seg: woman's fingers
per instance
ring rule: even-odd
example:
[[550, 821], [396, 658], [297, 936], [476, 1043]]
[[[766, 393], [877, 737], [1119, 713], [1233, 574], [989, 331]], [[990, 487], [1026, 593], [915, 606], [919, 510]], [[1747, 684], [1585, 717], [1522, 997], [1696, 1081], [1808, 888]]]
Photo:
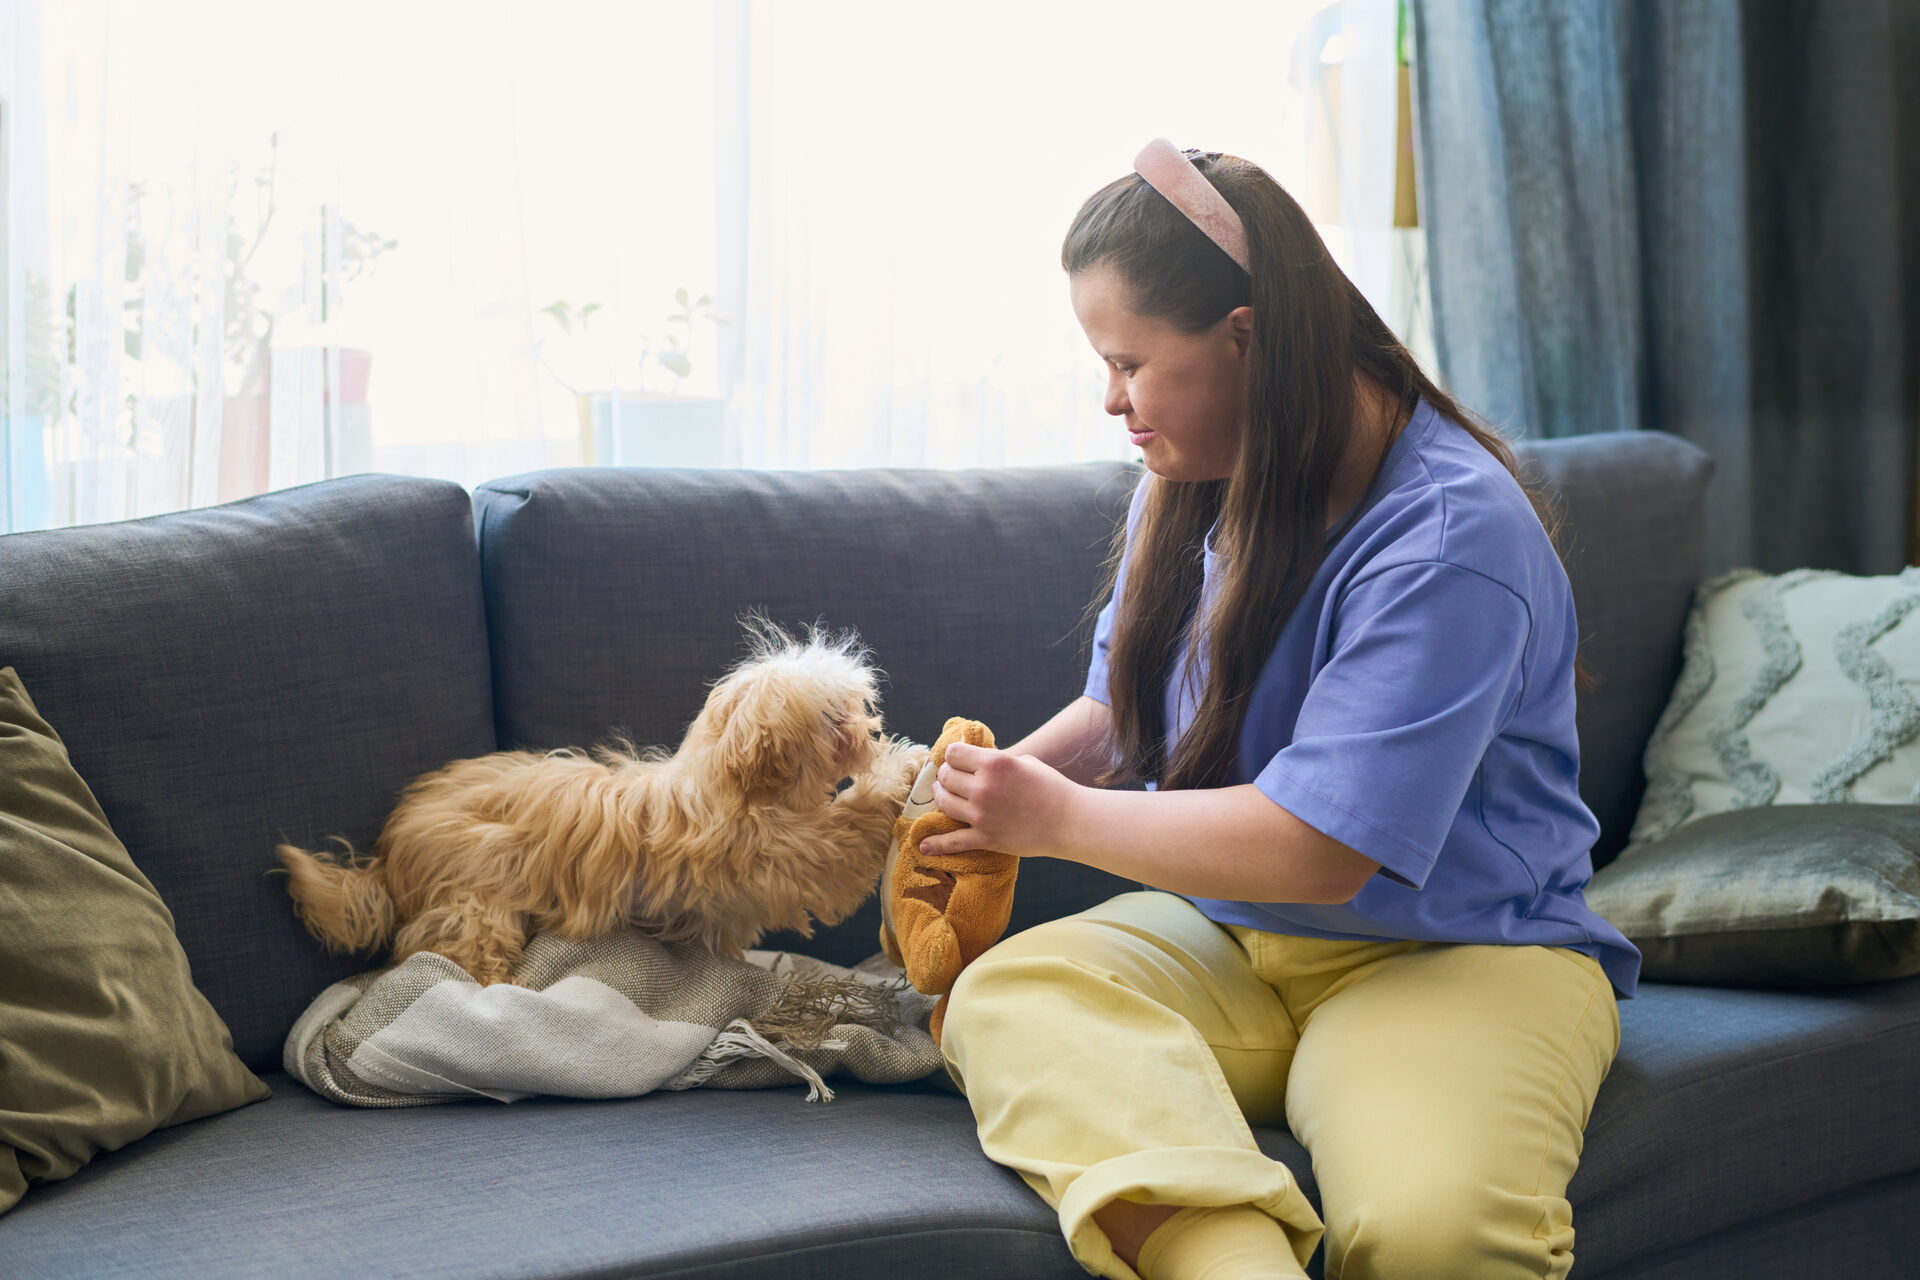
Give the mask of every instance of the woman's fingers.
[[992, 754], [994, 749], [977, 746], [965, 742], [957, 741], [949, 744], [944, 755], [944, 761], [959, 770], [972, 771], [981, 760]]
[[947, 794], [963, 799], [973, 799], [976, 780], [975, 775], [956, 768], [949, 764], [943, 764], [934, 776], [936, 789], [944, 788]]
[[977, 808], [968, 797], [955, 792], [947, 785], [943, 777], [937, 775], [934, 784], [934, 801], [941, 813], [954, 820], [972, 825], [976, 823], [979, 816]]
[[929, 837], [920, 843], [919, 852], [924, 856], [936, 856], [957, 854], [988, 847], [975, 829], [969, 828], [939, 836]]

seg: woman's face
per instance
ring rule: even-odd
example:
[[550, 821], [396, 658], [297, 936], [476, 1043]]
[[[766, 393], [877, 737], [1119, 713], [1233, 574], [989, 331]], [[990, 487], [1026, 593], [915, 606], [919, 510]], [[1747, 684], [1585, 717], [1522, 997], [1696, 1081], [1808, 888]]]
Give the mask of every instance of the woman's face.
[[1146, 467], [1160, 477], [1181, 481], [1225, 480], [1234, 468], [1245, 411], [1245, 362], [1253, 315], [1251, 307], [1238, 307], [1200, 334], [1185, 334], [1162, 319], [1139, 315], [1129, 308], [1127, 287], [1112, 267], [1102, 264], [1070, 277], [1072, 305], [1079, 323], [1107, 368], [1106, 412], [1124, 419], [1132, 443], [1142, 449]]

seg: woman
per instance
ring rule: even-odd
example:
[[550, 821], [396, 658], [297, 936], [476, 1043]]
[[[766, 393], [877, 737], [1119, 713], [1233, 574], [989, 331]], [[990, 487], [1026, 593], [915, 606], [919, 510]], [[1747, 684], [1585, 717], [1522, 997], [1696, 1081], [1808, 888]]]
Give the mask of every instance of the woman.
[[[968, 830], [926, 841], [927, 854], [978, 848], [1078, 860], [1150, 887], [1004, 940], [961, 974], [946, 1018], [942, 1051], [975, 1112], [983, 1148], [1056, 1206], [1070, 1250], [1091, 1273], [1119, 1277], [1298, 1276], [1325, 1233], [1327, 1277], [1563, 1276], [1572, 1264], [1573, 1229], [1566, 1194], [1593, 1098], [1618, 1049], [1617, 998], [1633, 995], [1640, 955], [1582, 900], [1597, 823], [1578, 795], [1575, 608], [1543, 507], [1516, 477], [1512, 451], [1434, 385], [1335, 265], [1299, 206], [1257, 165], [1155, 141], [1126, 176], [1088, 198], [1062, 246], [1076, 317], [1110, 371], [1106, 410], [1123, 419], [1147, 466], [1116, 548], [1113, 596], [1099, 616], [1085, 695], [1011, 748], [950, 748], [934, 796]], [[1312, 1156], [1324, 1225], [1284, 1165], [1261, 1155], [1248, 1125], [1284, 1122]], [[1106, 789], [1132, 777], [1151, 790]]]

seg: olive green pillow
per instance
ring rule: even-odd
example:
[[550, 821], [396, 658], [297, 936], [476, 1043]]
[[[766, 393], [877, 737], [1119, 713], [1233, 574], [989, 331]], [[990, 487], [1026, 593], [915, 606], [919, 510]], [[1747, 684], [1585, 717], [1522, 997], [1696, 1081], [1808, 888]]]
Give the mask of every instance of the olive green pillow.
[[12, 667], [0, 668], [0, 1214], [16, 1205], [31, 1183], [66, 1179], [100, 1151], [117, 1149], [157, 1129], [225, 1111], [268, 1096], [269, 1090], [232, 1052], [230, 1031], [193, 983], [171, 914], [112, 831], [89, 788], [73, 769], [60, 737], [40, 716]]
[[1623, 932], [1643, 953], [1642, 977], [1655, 981], [1763, 987], [1807, 987], [1875, 981], [1920, 974], [1920, 804], [1836, 803], [1762, 806], [1699, 817], [1661, 840], [1632, 846], [1596, 875], [1584, 894], [1589, 905]]

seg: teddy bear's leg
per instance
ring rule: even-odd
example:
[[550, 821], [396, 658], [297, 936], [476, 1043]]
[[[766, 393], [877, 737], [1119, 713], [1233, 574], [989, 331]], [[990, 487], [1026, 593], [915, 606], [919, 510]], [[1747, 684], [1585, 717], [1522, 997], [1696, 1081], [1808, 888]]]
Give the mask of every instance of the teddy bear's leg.
[[1000, 939], [1009, 924], [1019, 860], [1009, 855], [987, 852], [975, 855], [977, 868], [970, 873], [956, 876], [945, 914], [957, 944], [959, 964], [952, 978], [958, 978], [958, 968], [971, 963]]
[[963, 964], [961, 944], [945, 911], [956, 884], [953, 875], [916, 866], [896, 867], [897, 884], [892, 906], [893, 923], [904, 958], [902, 962], [911, 985], [923, 993], [944, 993], [957, 977]]

